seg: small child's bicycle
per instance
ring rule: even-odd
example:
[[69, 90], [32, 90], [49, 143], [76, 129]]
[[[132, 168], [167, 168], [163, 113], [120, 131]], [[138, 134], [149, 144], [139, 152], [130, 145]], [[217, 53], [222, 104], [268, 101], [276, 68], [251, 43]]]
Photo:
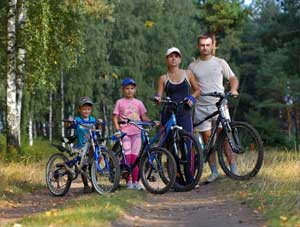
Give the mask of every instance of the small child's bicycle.
[[139, 167], [139, 175], [144, 186], [149, 192], [156, 194], [162, 194], [168, 191], [173, 185], [175, 181], [176, 173], [176, 164], [175, 160], [173, 156], [167, 149], [160, 147], [152, 147], [152, 143], [150, 143], [149, 136], [149, 130], [144, 127], [151, 127], [155, 126], [155, 122], [150, 122], [134, 121], [129, 119], [125, 122], [118, 122], [121, 124], [129, 124], [133, 125], [141, 130], [142, 138], [142, 146], [137, 158], [135, 162], [130, 165], [126, 159], [125, 154], [122, 143], [122, 139], [127, 133], [122, 133], [120, 137], [116, 137], [117, 142], [115, 144], [112, 149], [120, 161], [121, 174], [123, 178], [127, 178], [128, 174], [132, 174], [133, 169], [137, 166]]
[[[64, 196], [69, 191], [72, 181], [76, 179], [79, 174], [83, 174], [92, 184], [94, 189], [100, 194], [104, 194], [109, 192], [113, 192], [118, 186], [120, 178], [120, 166], [117, 158], [106, 146], [102, 144], [104, 140], [101, 136], [101, 130], [85, 126], [88, 124], [95, 125], [95, 122], [88, 122], [86, 121], [80, 125], [89, 129], [90, 136], [89, 141], [89, 149], [82, 154], [74, 152], [70, 144], [75, 141], [76, 137], [66, 138], [62, 138], [63, 142], [67, 144], [68, 148], [59, 145], [51, 144], [55, 147], [62, 153], [54, 153], [48, 160], [46, 168], [46, 185], [50, 192], [55, 196]], [[72, 121], [67, 121], [70, 123], [75, 123]]]

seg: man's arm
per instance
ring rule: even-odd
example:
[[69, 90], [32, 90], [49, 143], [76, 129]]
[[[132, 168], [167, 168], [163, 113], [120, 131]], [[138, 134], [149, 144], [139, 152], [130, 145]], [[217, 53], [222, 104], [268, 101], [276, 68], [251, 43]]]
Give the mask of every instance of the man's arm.
[[192, 87], [193, 91], [192, 95], [195, 99], [196, 98], [200, 96], [200, 88], [199, 83], [195, 76], [194, 75], [191, 70], [188, 70], [188, 78]]
[[235, 76], [233, 76], [229, 78], [230, 86], [230, 92], [234, 95], [238, 95], [238, 91], [237, 91], [239, 86], [239, 82], [237, 77]]

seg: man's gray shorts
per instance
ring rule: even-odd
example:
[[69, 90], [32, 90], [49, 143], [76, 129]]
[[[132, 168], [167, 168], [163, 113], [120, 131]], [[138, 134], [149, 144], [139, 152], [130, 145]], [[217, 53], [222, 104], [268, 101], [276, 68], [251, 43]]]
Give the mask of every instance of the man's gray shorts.
[[[214, 112], [217, 111], [217, 107], [214, 105], [202, 105], [196, 104], [194, 109], [193, 118], [193, 122], [194, 124], [199, 122]], [[211, 130], [217, 119], [218, 115], [215, 116], [207, 120], [194, 128], [194, 131], [203, 132]], [[226, 108], [226, 117], [230, 119], [228, 108]], [[219, 125], [219, 128], [222, 128], [222, 125]]]

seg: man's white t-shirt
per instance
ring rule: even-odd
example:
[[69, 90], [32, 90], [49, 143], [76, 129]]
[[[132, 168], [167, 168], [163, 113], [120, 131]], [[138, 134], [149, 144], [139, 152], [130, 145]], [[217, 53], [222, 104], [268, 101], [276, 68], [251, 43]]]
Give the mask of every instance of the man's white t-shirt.
[[[188, 68], [192, 71], [198, 80], [200, 86], [200, 90], [202, 94], [212, 92], [224, 92], [223, 77], [229, 80], [234, 74], [228, 64], [225, 60], [214, 56], [212, 56], [209, 60], [205, 60], [205, 61], [198, 59], [191, 63]], [[206, 96], [199, 96], [197, 104], [200, 105], [214, 105], [220, 99]]]

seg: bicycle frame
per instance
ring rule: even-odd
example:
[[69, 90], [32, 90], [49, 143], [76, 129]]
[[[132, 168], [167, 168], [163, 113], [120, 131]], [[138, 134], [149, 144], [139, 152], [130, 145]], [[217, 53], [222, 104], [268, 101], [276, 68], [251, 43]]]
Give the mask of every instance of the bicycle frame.
[[[223, 96], [225, 97], [220, 97], [218, 96], [220, 99], [216, 104], [218, 110], [209, 115], [199, 122], [193, 125], [195, 127], [212, 118], [217, 115], [218, 115], [216, 122], [214, 126], [211, 131], [211, 135], [209, 137], [207, 142], [204, 147], [203, 151], [206, 161], [211, 152], [215, 142], [215, 136], [217, 135], [218, 127], [221, 124], [227, 136], [231, 129], [230, 124], [231, 120], [226, 118], [225, 113], [225, 109], [224, 109], [227, 103], [228, 96], [230, 96], [230, 93], [228, 93]], [[217, 96], [217, 93], [210, 93], [208, 94], [203, 95], [206, 96], [210, 96], [209, 94]], [[230, 141], [229, 142], [230, 146], [234, 149], [234, 144]]]
[[121, 137], [114, 139], [112, 140], [114, 140], [118, 139], [120, 143], [122, 149], [121, 153], [122, 152], [123, 159], [125, 162], [126, 163], [121, 163], [129, 172], [133, 172], [131, 171], [138, 165], [143, 153], [146, 152], [148, 153], [148, 159], [150, 164], [152, 165], [152, 161], [150, 157], [149, 152], [150, 149], [152, 144], [149, 139], [149, 135], [146, 129], [143, 128], [143, 126], [150, 126], [151, 124], [151, 123], [135, 121], [130, 121], [127, 123], [135, 125], [137, 127], [141, 130], [142, 138], [144, 138], [144, 140], [142, 144], [141, 149], [134, 163], [133, 164], [129, 164], [125, 156], [125, 152], [124, 152], [122, 139], [126, 134], [127, 133], [122, 134]]
[[[103, 173], [103, 170], [106, 166], [109, 170], [110, 166], [110, 165], [106, 158], [105, 161], [105, 167], [103, 168], [102, 169], [98, 161], [101, 156], [101, 152], [102, 150], [106, 151], [109, 149], [104, 145], [102, 145], [97, 142], [97, 131], [98, 133], [100, 132], [101, 134], [101, 130], [88, 127], [85, 125], [83, 124], [89, 124], [94, 126], [95, 124], [95, 122], [91, 121], [85, 121], [77, 123], [83, 127], [88, 128], [90, 136], [89, 143], [93, 150], [93, 157], [96, 164], [97, 170], [98, 172]], [[90, 147], [82, 154], [82, 157], [78, 156], [80, 155], [77, 156], [73, 159], [66, 162], [66, 163], [69, 167], [73, 167], [77, 163], [79, 162], [80, 163], [78, 167], [79, 167], [79, 171], [82, 173], [85, 173], [82, 171], [83, 159], [86, 155]], [[74, 123], [73, 121], [70, 122]]]

